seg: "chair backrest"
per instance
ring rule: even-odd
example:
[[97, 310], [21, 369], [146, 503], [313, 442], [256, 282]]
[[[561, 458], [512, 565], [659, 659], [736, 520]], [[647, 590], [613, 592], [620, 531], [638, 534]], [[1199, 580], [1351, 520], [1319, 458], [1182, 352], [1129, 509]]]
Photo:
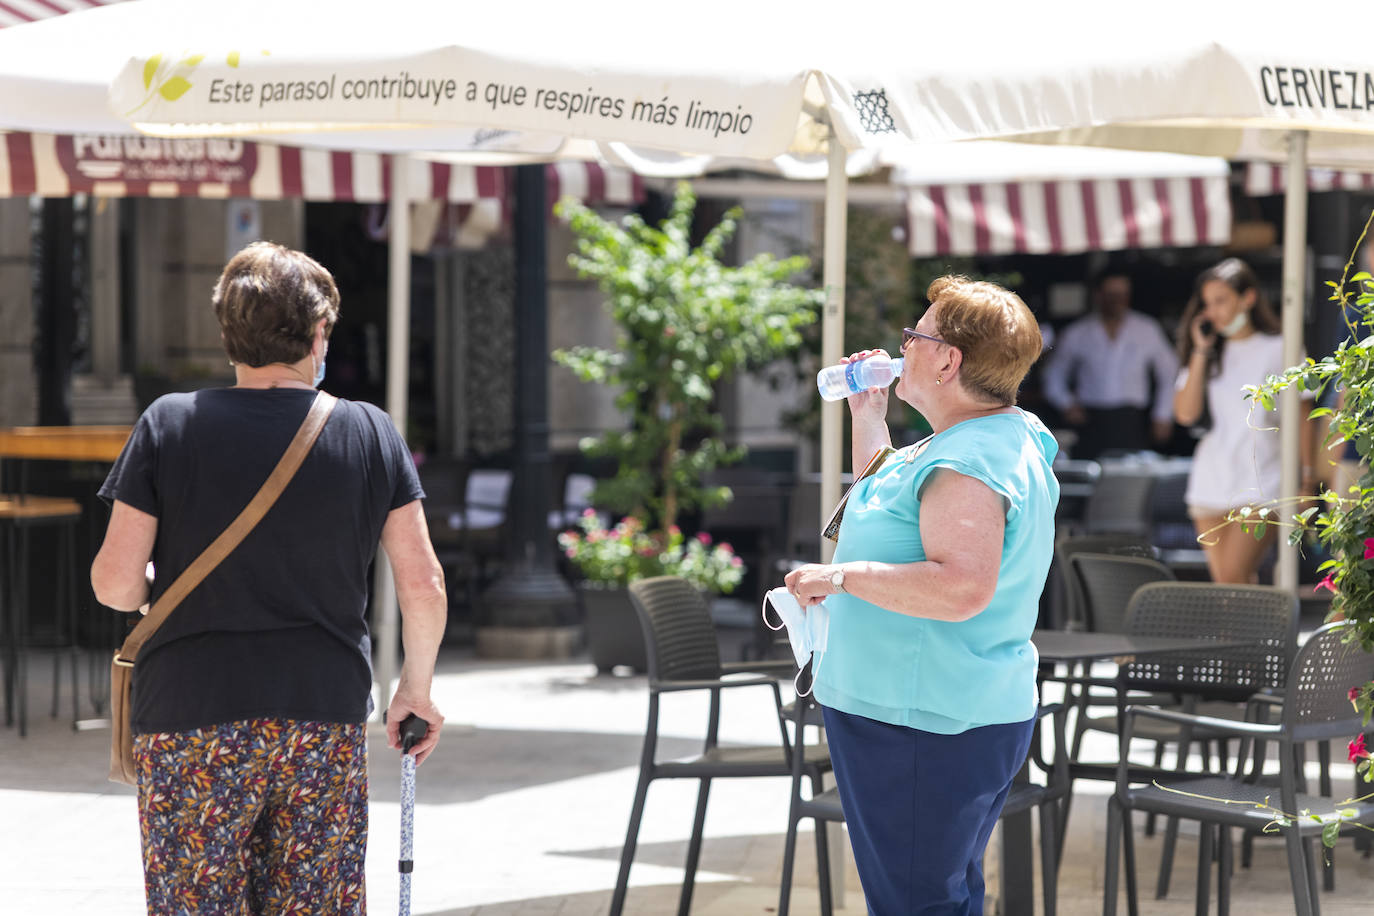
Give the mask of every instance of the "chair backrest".
[[1148, 537], [1151, 525], [1151, 498], [1155, 484], [1155, 476], [1148, 471], [1130, 470], [1109, 470], [1105, 467], [1086, 505], [1084, 516], [1084, 528], [1089, 533], [1127, 533]]
[[1146, 584], [1138, 589], [1129, 604], [1126, 631], [1134, 635], [1208, 638], [1246, 641], [1254, 645], [1237, 648], [1195, 651], [1163, 656], [1151, 656], [1128, 665], [1124, 675], [1129, 686], [1161, 691], [1175, 690], [1217, 699], [1244, 700], [1263, 688], [1284, 688], [1296, 648], [1299, 605], [1295, 595], [1278, 587], [1188, 582]]
[[1083, 598], [1084, 620], [1090, 632], [1124, 633], [1127, 610], [1130, 600], [1138, 588], [1148, 583], [1175, 581], [1176, 577], [1168, 567], [1156, 560], [1145, 557], [1090, 553], [1074, 553], [1070, 559], [1070, 566]]
[[1056, 542], [1050, 577], [1051, 582], [1057, 582], [1062, 591], [1064, 603], [1063, 622], [1072, 622], [1081, 624], [1086, 621], [1085, 600], [1080, 586], [1070, 564], [1070, 558], [1077, 553], [1091, 553], [1142, 556], [1158, 559], [1158, 551], [1143, 536], [1131, 534], [1100, 534], [1062, 537]]
[[512, 471], [500, 469], [473, 469], [468, 475], [465, 486], [465, 508], [467, 525], [471, 528], [493, 527], [504, 523], [512, 479]]
[[1318, 629], [1298, 651], [1288, 683], [1283, 706], [1283, 722], [1291, 737], [1298, 741], [1322, 740], [1342, 736], [1352, 736], [1364, 729], [1360, 715], [1354, 712], [1348, 694], [1349, 688], [1362, 686], [1374, 676], [1374, 657], [1362, 649], [1358, 641], [1347, 643], [1345, 638], [1350, 635], [1348, 622], [1337, 622]]
[[639, 617], [644, 637], [650, 681], [714, 679], [721, 675], [721, 661], [715, 626], [705, 597], [687, 580], [673, 576], [661, 576], [631, 582], [628, 588], [632, 602]]

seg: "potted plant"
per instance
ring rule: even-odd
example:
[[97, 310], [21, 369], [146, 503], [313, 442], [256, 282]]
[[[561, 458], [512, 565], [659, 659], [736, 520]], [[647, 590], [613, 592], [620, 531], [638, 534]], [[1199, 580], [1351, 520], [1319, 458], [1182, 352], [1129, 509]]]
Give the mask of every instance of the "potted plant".
[[[723, 422], [714, 406], [715, 384], [738, 372], [764, 366], [802, 345], [800, 329], [816, 320], [822, 294], [787, 282], [808, 266], [805, 257], [778, 259], [763, 254], [740, 266], [728, 266], [719, 259], [737, 225], [739, 210], [732, 210], [694, 246], [690, 240], [696, 200], [688, 184], [678, 184], [667, 220], [655, 228], [633, 214], [618, 224], [573, 201], [559, 203], [558, 214], [569, 220], [577, 246], [569, 261], [581, 276], [597, 280], [617, 330], [614, 349], [581, 346], [555, 351], [552, 358], [584, 381], [617, 388], [616, 405], [628, 415], [628, 426], [582, 442], [585, 455], [612, 460], [617, 469], [614, 477], [600, 482], [590, 495], [592, 504], [628, 518], [592, 543], [587, 527], [563, 548], [584, 557], [568, 556], [584, 577], [584, 598], [594, 588], [604, 592], [639, 577], [667, 573], [685, 575], [711, 592], [732, 589], [744, 570], [733, 562], [718, 564], [719, 551], [696, 552], [677, 526], [682, 514], [724, 504], [730, 497], [729, 488], [704, 484], [704, 476], [717, 467], [739, 460], [745, 452], [722, 442]], [[605, 628], [591, 619], [598, 613], [587, 605], [589, 647], [597, 657], [596, 633], [610, 629], [640, 636], [628, 599], [623, 600], [629, 620]], [[639, 560], [603, 562], [628, 550]], [[658, 551], [655, 560], [634, 550]]]
[[646, 670], [645, 648], [640, 629], [624, 588], [632, 580], [662, 575], [682, 576], [705, 594], [731, 593], [743, 579], [744, 565], [728, 543], [713, 544], [707, 532], [688, 539], [675, 524], [663, 532], [647, 532], [638, 518], [628, 515], [608, 530], [595, 509], [586, 509], [579, 520], [577, 529], [561, 533], [557, 539], [567, 558], [583, 577], [582, 592], [589, 649], [598, 670], [608, 671], [617, 665], [627, 665], [638, 671]]

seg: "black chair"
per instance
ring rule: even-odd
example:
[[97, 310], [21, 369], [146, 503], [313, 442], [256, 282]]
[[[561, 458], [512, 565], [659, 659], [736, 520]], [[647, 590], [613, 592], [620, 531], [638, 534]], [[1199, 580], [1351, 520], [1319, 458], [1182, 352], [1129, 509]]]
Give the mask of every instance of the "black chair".
[[[1339, 810], [1348, 809], [1354, 814], [1341, 820], [1351, 824], [1374, 824], [1374, 804], [1306, 794], [1302, 748], [1305, 743], [1352, 736], [1365, 730], [1360, 715], [1353, 713], [1346, 693], [1350, 686], [1367, 682], [1374, 673], [1374, 661], [1355, 643], [1345, 643], [1346, 623], [1335, 623], [1319, 629], [1299, 651], [1287, 679], [1288, 687], [1279, 722], [1222, 720], [1178, 711], [1128, 707], [1122, 731], [1128, 741], [1140, 720], [1151, 719], [1183, 729], [1206, 729], [1247, 742], [1274, 742], [1278, 745], [1279, 781], [1275, 810], [1266, 806], [1276, 793], [1260, 779], [1263, 754], [1238, 753], [1236, 769], [1231, 775], [1185, 776], [1175, 782], [1131, 788], [1125, 760], [1118, 765], [1116, 791], [1109, 801], [1104, 908], [1105, 916], [1116, 913], [1119, 854], [1124, 848], [1129, 912], [1134, 916], [1138, 910], [1133, 841], [1130, 826], [1132, 811], [1141, 810], [1200, 822], [1197, 898], [1197, 913], [1207, 913], [1210, 895], [1210, 873], [1215, 843], [1218, 863], [1218, 911], [1225, 916], [1229, 909], [1231, 858], [1230, 827], [1261, 831], [1275, 822], [1276, 812], [1291, 816], [1276, 823], [1285, 840], [1295, 912], [1302, 916], [1319, 913], [1315, 841], [1332, 826]], [[1292, 816], [1307, 811], [1312, 817]]]
[[1083, 601], [1084, 622], [1089, 632], [1124, 633], [1129, 603], [1138, 588], [1149, 583], [1175, 581], [1175, 576], [1167, 566], [1157, 560], [1144, 556], [1133, 556], [1104, 553], [1075, 552], [1070, 558], [1070, 566]]
[[[1062, 704], [1041, 705], [1029, 757], [1046, 777], [1042, 785], [1019, 779], [1011, 787], [1001, 813], [1003, 818], [1039, 809], [1043, 912], [1047, 916], [1056, 913], [1058, 858], [1061, 843], [1058, 836], [1060, 800], [1067, 797], [1070, 787], [1065, 735], [1066, 706]], [[793, 756], [791, 801], [782, 869], [778, 916], [789, 914], [798, 824], [804, 818], [814, 819], [821, 916], [832, 916], [833, 898], [830, 882], [829, 853], [824, 824], [832, 822], [843, 823], [845, 819], [838, 788], [822, 789], [821, 774], [808, 772], [802, 736], [807, 725], [821, 725], [820, 707], [809, 697], [798, 699], [793, 708], [797, 752]], [[1040, 725], [1047, 715], [1052, 717], [1054, 735], [1051, 761], [1044, 760]], [[802, 797], [803, 778], [810, 778], [811, 797]]]
[[1151, 533], [1151, 501], [1156, 479], [1154, 474], [1147, 470], [1116, 469], [1105, 465], [1084, 510], [1084, 532], [1091, 534], [1115, 533], [1136, 535], [1147, 539]]
[[[1073, 553], [1069, 562], [1073, 580], [1083, 599], [1084, 624], [1089, 632], [1125, 633], [1129, 604], [1136, 591], [1147, 583], [1175, 581], [1173, 573], [1159, 561], [1146, 557], [1091, 553]], [[1117, 702], [1115, 694], [1094, 696], [1089, 688], [1085, 687], [1074, 695], [1070, 689], [1071, 705], [1077, 709], [1070, 758], [1078, 760], [1084, 734], [1090, 729], [1116, 731], [1115, 716], [1110, 716], [1097, 723], [1089, 714], [1090, 707], [1108, 705], [1115, 709]], [[1170, 702], [1168, 698], [1156, 695], [1132, 697], [1135, 702], [1159, 704]], [[1164, 744], [1162, 740], [1156, 747], [1156, 766], [1162, 758]]]
[[1049, 579], [1062, 593], [1063, 610], [1051, 624], [1054, 628], [1087, 629], [1086, 614], [1081, 588], [1072, 573], [1071, 558], [1079, 553], [1109, 554], [1127, 556], [1140, 556], [1158, 559], [1158, 552], [1146, 537], [1132, 534], [1099, 534], [1095, 535], [1077, 535], [1062, 537], [1056, 541]]
[[[717, 778], [750, 777], [786, 777], [792, 773], [792, 746], [782, 714], [781, 696], [776, 675], [789, 677], [796, 667], [791, 662], [723, 664], [709, 608], [701, 593], [683, 578], [665, 576], [631, 582], [629, 592], [643, 630], [648, 666], [649, 710], [638, 781], [609, 914], [618, 916], [622, 911], [649, 784], [656, 779], [699, 779], [700, 786], [678, 911], [681, 916], [689, 913], [711, 781]], [[710, 690], [710, 709], [702, 752], [692, 758], [667, 762], [656, 760], [660, 695], [683, 690]], [[771, 690], [780, 729], [778, 744], [756, 746], [722, 746], [718, 743], [721, 697], [724, 688], [766, 687]], [[828, 758], [819, 755], [806, 763], [809, 775], [828, 768]], [[754, 674], [750, 677], [726, 678], [729, 674]]]

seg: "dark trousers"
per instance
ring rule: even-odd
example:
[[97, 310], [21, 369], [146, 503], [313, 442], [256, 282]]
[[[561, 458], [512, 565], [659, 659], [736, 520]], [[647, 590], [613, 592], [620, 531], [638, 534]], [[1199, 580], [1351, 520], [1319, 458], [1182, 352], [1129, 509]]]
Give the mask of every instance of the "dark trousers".
[[1133, 407], [1105, 408], [1088, 407], [1086, 411], [1087, 419], [1085, 425], [1074, 428], [1079, 437], [1072, 449], [1074, 459], [1097, 459], [1107, 450], [1136, 451], [1151, 448], [1151, 419], [1148, 409]]
[[981, 866], [984, 850], [1003, 805], [1012, 780], [1026, 758], [1035, 722], [985, 726], [952, 736], [892, 725], [826, 708], [823, 712], [829, 747], [857, 867], [870, 913], [879, 916], [906, 916], [912, 914], [979, 916], [983, 911], [984, 883]]

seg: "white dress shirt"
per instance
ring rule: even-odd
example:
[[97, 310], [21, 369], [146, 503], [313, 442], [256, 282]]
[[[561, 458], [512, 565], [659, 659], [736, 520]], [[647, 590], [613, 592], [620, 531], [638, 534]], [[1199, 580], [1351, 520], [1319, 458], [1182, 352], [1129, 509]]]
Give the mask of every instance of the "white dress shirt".
[[[1051, 353], [1043, 375], [1044, 392], [1049, 402], [1061, 410], [1076, 404], [1086, 407], [1107, 409], [1125, 407], [1150, 408], [1153, 420], [1168, 421], [1172, 418], [1172, 395], [1178, 364], [1172, 347], [1156, 320], [1129, 309], [1123, 317], [1114, 338], [1108, 334], [1100, 316], [1093, 314], [1074, 322], [1065, 329]], [[1155, 396], [1152, 408], [1150, 401], [1150, 375], [1154, 377]]]

